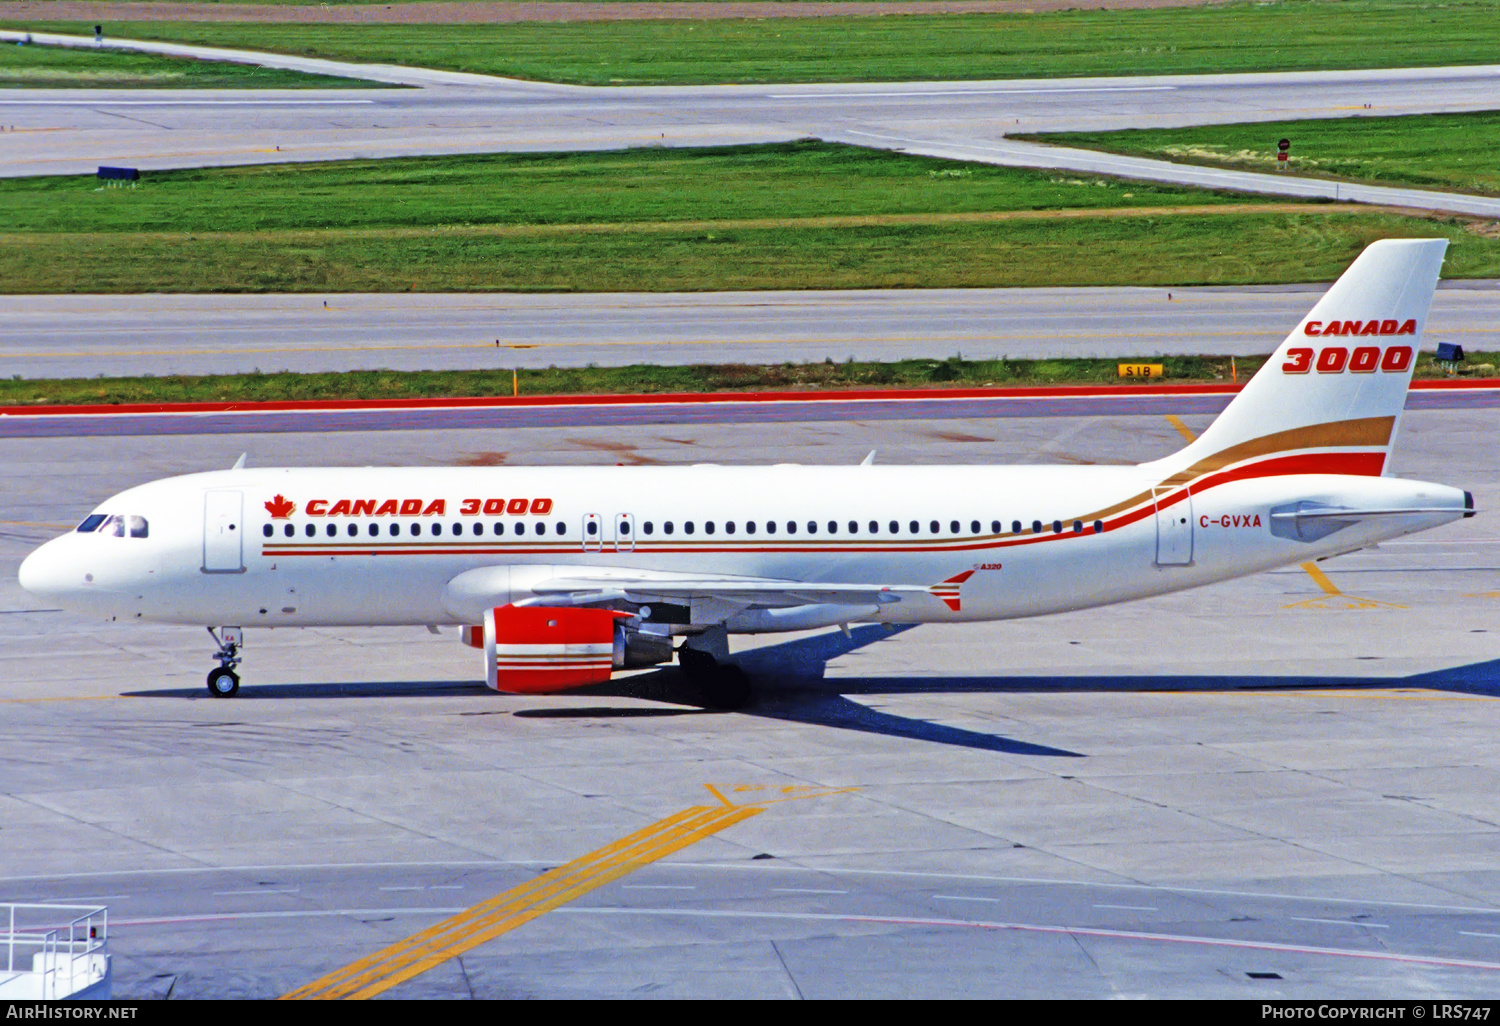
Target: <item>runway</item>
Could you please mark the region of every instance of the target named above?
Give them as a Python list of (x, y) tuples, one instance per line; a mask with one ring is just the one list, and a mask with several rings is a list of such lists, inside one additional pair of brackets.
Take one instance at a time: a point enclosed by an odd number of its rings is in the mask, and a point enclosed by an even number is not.
[[(92, 173), (100, 164), (161, 168), (498, 151), (555, 151), (776, 142), (808, 137), (964, 160), (1113, 174), (1213, 188), (1359, 201), (1500, 217), (1500, 200), (1380, 186), (1351, 185), (1122, 158), (1008, 140), (1005, 134), (1091, 130), (1481, 110), (1493, 107), (1500, 75), (1498, 66), (1263, 74), (918, 83), (606, 88), (553, 85), (454, 73), (237, 52), (228, 56), (269, 66), (366, 78), (414, 89), (277, 91), (7, 90), (0, 98), (0, 122), (19, 130), (0, 135), (0, 176)], [(111, 42), (155, 52), (224, 57), (227, 52), (171, 44)]]
[[(689, 704), (674, 670), (649, 671), (582, 693), (514, 699), (483, 690), (472, 650), (419, 630), (251, 631), (240, 699), (211, 700), (202, 685), (211, 646), (200, 629), (101, 624), (39, 607), (14, 584), (20, 556), (112, 492), (161, 475), (225, 466), (246, 449), (253, 465), (857, 462), (872, 447), (882, 462), (1106, 462), (1155, 458), (1181, 445), (1180, 432), (1161, 414), (491, 428), (463, 430), (0, 440), (10, 486), (0, 500), (1, 891), (12, 900), (96, 901), (109, 905), (117, 997), (275, 997), (686, 808), (727, 800), (762, 806), (756, 814), (618, 879), (593, 881), (576, 899), (393, 988), (390, 997), (734, 996), (739, 997), (1488, 997), (1500, 972), (1499, 648), (1500, 545), (1490, 512), (1500, 506), (1494, 409), (1410, 410), (1403, 419), (1394, 472), (1474, 489), (1480, 517), (1321, 564), (1323, 581), (1295, 567), (1218, 587), (1103, 610), (998, 624), (776, 636), (736, 642), (759, 691), (746, 711), (716, 715)], [(1210, 416), (1184, 412), (1186, 426), (1200, 431)]]
[[(567, 295), (443, 294), (0, 296), (0, 359), (10, 374), (26, 377), (79, 377), (154, 374), (236, 374), (257, 371), (439, 370), (683, 364), (878, 361), (912, 359), (1093, 357), (1126, 359), (1167, 355), (1258, 355), (1270, 352), (1300, 321), (1325, 284), (1278, 287), (1010, 289)], [(1470, 352), (1500, 350), (1500, 284), (1477, 280), (1442, 283), (1432, 306), (1428, 343), (1457, 343)]]

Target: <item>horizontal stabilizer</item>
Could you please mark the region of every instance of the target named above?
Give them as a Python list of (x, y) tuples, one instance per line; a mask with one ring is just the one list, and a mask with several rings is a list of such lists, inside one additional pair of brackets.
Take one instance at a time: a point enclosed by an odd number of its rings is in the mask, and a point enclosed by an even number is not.
[[(1452, 514), (1458, 511), (1450, 507), (1409, 507), (1405, 508), (1370, 509), (1320, 508), (1272, 513), (1270, 518), (1277, 521), (1294, 520), (1336, 520), (1354, 522), (1371, 518), (1438, 513)], [(1473, 510), (1463, 511), (1467, 515), (1472, 515)]]

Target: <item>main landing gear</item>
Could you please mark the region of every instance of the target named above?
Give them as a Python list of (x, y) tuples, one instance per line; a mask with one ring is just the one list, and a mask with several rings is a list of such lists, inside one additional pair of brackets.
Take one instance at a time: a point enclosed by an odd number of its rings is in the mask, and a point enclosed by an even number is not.
[(243, 632), (241, 627), (221, 627), (222, 637), (210, 626), (208, 631), (220, 648), (213, 655), (221, 665), (207, 675), (207, 686), (210, 694), (217, 698), (229, 698), (235, 696), (240, 686), (240, 679), (233, 669), (241, 661), (239, 653), (243, 645)]
[(743, 670), (728, 659), (727, 633), (720, 627), (688, 638), (678, 650), (679, 667), (691, 682), (700, 690), (704, 706), (720, 710), (730, 710), (742, 707), (751, 697), (751, 685), (748, 676)]

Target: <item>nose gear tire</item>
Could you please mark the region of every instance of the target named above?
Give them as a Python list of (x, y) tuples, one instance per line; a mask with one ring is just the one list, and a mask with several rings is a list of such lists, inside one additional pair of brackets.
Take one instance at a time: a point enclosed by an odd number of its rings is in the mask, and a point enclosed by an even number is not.
[(240, 680), (234, 672), (227, 668), (221, 667), (213, 670), (207, 675), (207, 686), (210, 694), (217, 698), (228, 698), (236, 695), (240, 685)]

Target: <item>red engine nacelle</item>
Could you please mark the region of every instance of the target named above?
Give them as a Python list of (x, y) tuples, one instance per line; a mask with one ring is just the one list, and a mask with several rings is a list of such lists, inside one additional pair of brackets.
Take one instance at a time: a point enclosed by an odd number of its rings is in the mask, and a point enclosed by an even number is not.
[[(489, 688), (512, 693), (537, 693), (557, 691), (608, 681), (613, 673), (616, 623), (630, 614), (605, 609), (528, 607), (508, 605), (489, 610), (482, 628)], [(465, 627), (464, 639), (467, 644), (479, 640), (480, 628)]]

